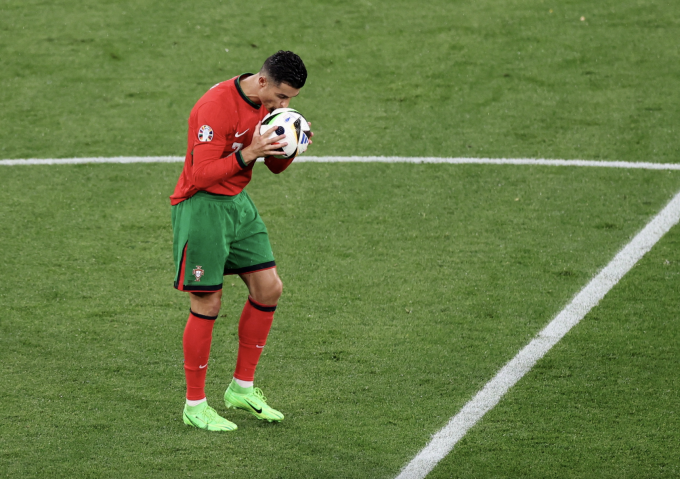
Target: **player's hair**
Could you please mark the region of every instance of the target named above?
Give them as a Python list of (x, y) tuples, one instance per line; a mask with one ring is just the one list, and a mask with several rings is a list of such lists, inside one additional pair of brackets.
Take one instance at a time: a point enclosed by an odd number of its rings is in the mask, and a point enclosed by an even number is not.
[(306, 81), (307, 75), (307, 70), (301, 58), (293, 52), (280, 50), (265, 61), (260, 71), (273, 81), (276, 86), (283, 82), (294, 88), (299, 89), (303, 87)]

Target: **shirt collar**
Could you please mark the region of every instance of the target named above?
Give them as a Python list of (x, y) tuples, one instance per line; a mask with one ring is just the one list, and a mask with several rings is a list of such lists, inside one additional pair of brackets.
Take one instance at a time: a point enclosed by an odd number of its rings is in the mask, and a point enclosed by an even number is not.
[(241, 87), (240, 83), (241, 79), (243, 79), (253, 75), (252, 73), (245, 73), (236, 77), (235, 84), (238, 92), (243, 99), (251, 106), (256, 109), (260, 109), (261, 104), (257, 104), (250, 100), (247, 95), (245, 95)]

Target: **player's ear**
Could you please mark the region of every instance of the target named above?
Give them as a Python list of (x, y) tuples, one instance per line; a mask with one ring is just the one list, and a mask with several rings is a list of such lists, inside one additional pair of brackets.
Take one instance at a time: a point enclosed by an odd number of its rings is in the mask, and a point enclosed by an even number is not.
[(258, 78), (258, 83), (261, 88), (265, 88), (266, 87), (268, 82), (266, 76), (264, 75), (260, 75)]

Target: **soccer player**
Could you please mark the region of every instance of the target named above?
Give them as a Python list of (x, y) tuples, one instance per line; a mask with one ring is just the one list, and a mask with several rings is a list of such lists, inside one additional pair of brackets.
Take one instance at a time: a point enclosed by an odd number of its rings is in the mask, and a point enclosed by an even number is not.
[(256, 160), (261, 157), (270, 171), (277, 174), (285, 170), (293, 160), (276, 159), (271, 155), (281, 155), (284, 135), (271, 137), (276, 126), (260, 134), (261, 121), (266, 114), (278, 108), (285, 108), (305, 84), (307, 71), (300, 57), (289, 51), (280, 51), (267, 59), (257, 74), (246, 73), (215, 85), (201, 97), (192, 110), (189, 118), (188, 143), (184, 167), (172, 196), (173, 251), (176, 269), (174, 288), (190, 293), (190, 312), (183, 336), (184, 365), (187, 389), (183, 418), (185, 424), (212, 431), (234, 431), (238, 426), (219, 415), (207, 402), (204, 389), (214, 323), (220, 310), (224, 275), (238, 274), (250, 290), (238, 326), (239, 344), (235, 372), (224, 396), (225, 407), (242, 409), (263, 420), (282, 422), (283, 414), (269, 406), (260, 389), (253, 387), (254, 373), (269, 333), (278, 301), (282, 293), (282, 283), (278, 275), (266, 227), (244, 188), (249, 183)]

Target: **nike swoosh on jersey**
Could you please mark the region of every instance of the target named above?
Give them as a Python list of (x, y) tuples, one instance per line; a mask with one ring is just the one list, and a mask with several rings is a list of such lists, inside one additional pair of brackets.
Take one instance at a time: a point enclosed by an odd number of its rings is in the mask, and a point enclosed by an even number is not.
[(238, 131), (235, 135), (236, 139), (237, 138), (244, 135), (248, 130), (249, 132), (249, 129), (246, 130), (242, 133), (239, 134)]

